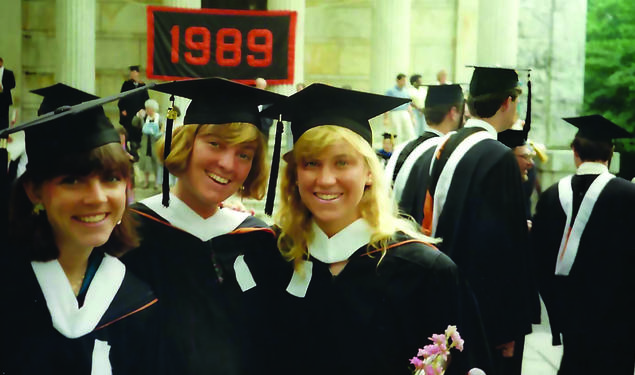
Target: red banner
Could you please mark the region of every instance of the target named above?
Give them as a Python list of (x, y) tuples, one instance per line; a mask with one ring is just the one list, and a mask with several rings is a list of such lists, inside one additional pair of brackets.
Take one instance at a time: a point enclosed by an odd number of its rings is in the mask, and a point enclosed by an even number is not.
[(270, 84), (293, 84), (296, 11), (254, 11), (203, 9), (191, 9), (147, 6), (147, 76), (152, 79), (175, 80), (188, 78), (221, 77), (252, 85), (257, 77), (265, 78)]

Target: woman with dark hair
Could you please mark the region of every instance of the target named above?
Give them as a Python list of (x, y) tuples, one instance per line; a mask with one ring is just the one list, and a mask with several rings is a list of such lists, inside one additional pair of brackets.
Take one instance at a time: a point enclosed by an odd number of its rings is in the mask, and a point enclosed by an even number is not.
[(153, 346), (152, 307), (157, 300), (147, 285), (129, 273), (117, 257), (138, 244), (134, 222), (127, 208), (126, 185), (131, 173), (129, 157), (119, 143), (119, 136), (99, 105), (83, 110), (73, 107), (62, 115), (47, 115), (21, 127), (26, 132), (27, 170), (15, 184), (11, 205), (9, 245), (0, 258), (0, 299), (4, 305), (0, 312), (0, 374), (140, 374), (153, 373)]

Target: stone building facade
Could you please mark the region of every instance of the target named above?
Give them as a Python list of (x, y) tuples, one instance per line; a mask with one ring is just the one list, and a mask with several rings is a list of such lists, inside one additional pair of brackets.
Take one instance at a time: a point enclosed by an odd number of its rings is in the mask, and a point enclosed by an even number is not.
[[(549, 148), (550, 161), (541, 167), (544, 186), (574, 169), (568, 145), (575, 132), (559, 118), (578, 114), (582, 106), (587, 0), (268, 0), (268, 9), (290, 9), (299, 12), (296, 49), (296, 82), (324, 82), (338, 86), (350, 85), (355, 89), (381, 93), (393, 85), (397, 73), (422, 74), (425, 83), (435, 83), (437, 70), (445, 69), (451, 82), (468, 83), (472, 72), (465, 64), (495, 64), (532, 67), (533, 99), (533, 128), (531, 137)], [(1, 5), (0, 21), (4, 31), (0, 34), (0, 53), (7, 67), (16, 73), (17, 86), (14, 91), (22, 122), (34, 118), (40, 99), (28, 91), (61, 81), (101, 96), (117, 93), (127, 74), (127, 65), (146, 64), (146, 5), (200, 7), (200, 0), (8, 0)], [(117, 122), (117, 107), (113, 102), (106, 106), (107, 114)], [(273, 89), (288, 94), (294, 92), (293, 85)], [(165, 107), (167, 99), (159, 93), (150, 92)]]

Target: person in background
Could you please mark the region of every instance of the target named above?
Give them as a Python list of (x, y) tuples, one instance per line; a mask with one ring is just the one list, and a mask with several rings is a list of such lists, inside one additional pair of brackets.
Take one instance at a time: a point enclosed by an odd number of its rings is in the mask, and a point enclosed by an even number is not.
[(443, 69), (439, 71), (436, 76), (437, 80), (437, 84), (439, 85), (452, 84), (452, 82), (448, 81), (447, 78), (447, 72)]
[(464, 309), (471, 320), (464, 331), (465, 339), (478, 342), (477, 348), (482, 350), (473, 360), (475, 365), (491, 375), (520, 373), (520, 367), (510, 366), (509, 359), (516, 356), (522, 361), (522, 352), (515, 350), (515, 343), (529, 333), (539, 302), (531, 276), (527, 224), (518, 162), (510, 149), (497, 141), (497, 134), (511, 127), (516, 119), (517, 100), (522, 92), (519, 87), (518, 75), (514, 69), (493, 67), (475, 67), (470, 84), (467, 102), (472, 116), (459, 131), (446, 135), (436, 148), (431, 164), (422, 225), (423, 232), (444, 239), (439, 248), (457, 263), (469, 293), (464, 300)]
[(498, 140), (509, 148), (513, 150), (518, 162), (521, 179), (523, 186), (523, 191), (526, 217), (528, 221), (529, 229), (531, 229), (531, 195), (532, 189), (528, 192), (526, 188), (527, 185), (532, 186), (535, 184), (535, 174), (531, 174), (534, 176), (534, 180), (530, 181), (529, 173), (535, 166), (533, 159), (536, 154), (529, 144), (527, 143), (528, 131), (526, 128), (521, 130), (512, 128), (499, 133), (498, 134)]
[(0, 130), (8, 128), (10, 123), (9, 116), (9, 109), (13, 102), (11, 91), (16, 85), (15, 76), (12, 70), (7, 69), (4, 65), (4, 61), (2, 57), (0, 57)]
[(417, 222), (421, 223), (430, 163), (435, 147), (444, 135), (463, 126), (463, 110), (465, 101), (461, 87), (457, 85), (434, 85), (428, 87), (428, 92), (424, 104), (423, 112), (429, 125), (423, 134), (411, 141), (398, 146), (386, 166), (386, 178), (392, 182), (394, 198), (404, 212), (411, 215)]
[[(384, 127), (386, 131), (399, 136), (403, 143), (416, 137), (414, 127), (414, 123), (412, 109), (408, 101), (400, 106), (395, 108), (384, 114)], [(392, 88), (386, 91), (386, 95), (389, 96), (398, 98), (411, 99), (406, 87), (406, 75), (401, 73), (396, 76), (396, 85)]]
[(273, 303), (262, 287), (280, 274), (271, 264), (273, 259), (279, 259), (273, 232), (264, 222), (249, 214), (222, 207), (225, 200), (235, 194), (245, 198), (261, 199), (265, 193), (267, 179), (266, 150), (258, 106), (278, 102), (284, 96), (219, 78), (208, 78), (165, 83), (155, 86), (154, 90), (192, 99), (184, 115), (184, 124), (171, 134), (171, 148), (166, 156), (163, 141), (158, 148), (159, 160), (168, 171), (178, 178), (173, 189), (164, 187), (163, 193), (142, 200), (133, 206), (143, 239), (140, 247), (126, 254), (122, 260), (128, 267), (151, 285), (161, 302), (159, 312), (162, 323), (158, 333), (160, 345), (159, 374), (251, 374), (256, 365), (259, 373), (266, 373), (281, 354), (272, 355), (269, 351), (278, 336), (269, 330), (279, 326), (267, 312)]
[[(457, 324), (460, 331), (457, 265), (432, 245), (436, 241), (421, 234), (413, 223), (399, 218), (388, 193), (388, 183), (383, 177), (383, 170), (372, 146), (372, 134), (369, 119), (408, 100), (337, 88), (321, 84), (313, 84), (269, 109), (265, 114), (290, 121), (293, 127), (294, 149), (283, 157), (287, 163), (282, 176), (280, 206), (275, 218), (279, 250), (294, 267), (285, 287), (289, 299), (281, 310), (289, 324), (302, 330), (291, 337), (284, 352), (292, 373), (315, 374), (412, 374), (407, 362), (433, 333), (443, 332), (449, 324)], [(463, 374), (467, 372), (459, 355), (453, 358), (447, 374)], [(307, 366), (305, 353), (311, 353), (311, 365)]]
[(157, 300), (149, 286), (130, 273), (117, 257), (139, 244), (135, 226), (126, 203), (126, 183), (130, 176), (130, 160), (119, 144), (119, 136), (98, 103), (81, 111), (74, 107), (60, 115), (46, 115), (24, 125), (28, 163), (26, 171), (15, 184), (11, 204), (10, 237), (4, 241), (0, 262), (0, 298), (6, 308), (0, 309), (0, 373), (32, 375), (47, 374), (155, 374), (156, 356), (154, 311)]
[(379, 158), (381, 162), (382, 166), (385, 166), (387, 162), (391, 157), (393, 153), (395, 142), (395, 138), (398, 136), (388, 133), (382, 133), (382, 148), (376, 151), (376, 153)]
[[(120, 118), (119, 123), (125, 128), (128, 133), (128, 139), (130, 146), (129, 151), (132, 155), (136, 155), (142, 138), (141, 128), (136, 128), (132, 126), (132, 120), (137, 115), (138, 111), (144, 109), (145, 103), (149, 98), (147, 91), (142, 91), (132, 95), (123, 97), (117, 104), (120, 112)], [(144, 86), (145, 84), (140, 78), (140, 69), (139, 65), (133, 65), (129, 67), (129, 76), (127, 80), (123, 82), (120, 92), (123, 92)]]
[[(632, 233), (635, 226), (635, 185), (610, 173), (608, 168), (613, 154), (613, 139), (631, 138), (632, 134), (600, 115), (592, 115), (563, 119), (579, 129), (571, 144), (576, 170), (574, 175), (565, 177), (547, 189), (539, 198), (530, 233), (537, 266), (535, 271), (539, 282), (539, 290), (547, 310), (554, 345), (563, 345), (563, 354), (557, 375), (597, 374), (632, 375), (635, 370), (635, 342), (631, 339), (635, 333), (635, 322), (632, 317), (632, 307), (635, 303), (635, 255), (632, 244)], [(610, 358), (605, 361), (597, 361), (598, 332), (615, 332), (607, 342), (611, 349)]]
[(424, 116), (423, 109), (427, 92), (427, 87), (423, 85), (422, 76), (419, 74), (410, 75), (410, 86), (408, 89), (409, 94), (412, 101), (411, 103), (413, 116), (415, 120), (415, 135), (418, 137), (424, 133), (426, 126), (426, 121)]
[(158, 162), (156, 151), (154, 144), (158, 141), (163, 134), (163, 125), (159, 111), (159, 105), (157, 101), (153, 99), (149, 99), (144, 103), (145, 108), (138, 111), (136, 116), (132, 121), (132, 129), (141, 129), (142, 136), (139, 149), (139, 159), (138, 163), (139, 169), (143, 172), (144, 182), (141, 188), (145, 189), (149, 188), (150, 180), (150, 175), (154, 175), (154, 189), (160, 189), (159, 168), (160, 166)]

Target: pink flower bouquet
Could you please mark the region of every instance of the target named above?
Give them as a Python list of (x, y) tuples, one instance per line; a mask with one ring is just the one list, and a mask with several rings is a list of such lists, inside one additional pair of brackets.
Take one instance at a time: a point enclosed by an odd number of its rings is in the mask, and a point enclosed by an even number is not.
[(442, 375), (447, 367), (451, 349), (455, 348), (461, 351), (463, 350), (464, 340), (461, 338), (456, 326), (449, 325), (443, 334), (434, 334), (429, 338), (433, 343), (419, 350), (417, 356), (410, 359), (410, 363), (415, 366), (414, 375)]

